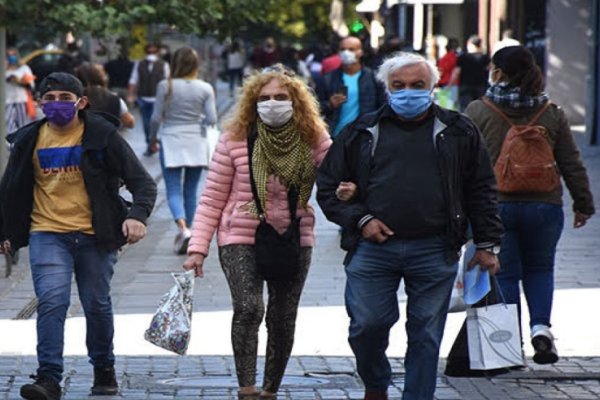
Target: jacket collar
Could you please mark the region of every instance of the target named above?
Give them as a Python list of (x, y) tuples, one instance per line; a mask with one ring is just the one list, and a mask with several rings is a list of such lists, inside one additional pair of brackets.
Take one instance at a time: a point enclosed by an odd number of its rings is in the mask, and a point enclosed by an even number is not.
[[(356, 130), (365, 130), (371, 134), (373, 141), (372, 152), (374, 152), (379, 138), (379, 124), (382, 118), (393, 116), (393, 112), (390, 106), (386, 104), (376, 111), (365, 115), (358, 120), (355, 127)], [(433, 131), (434, 145), (436, 142), (435, 138), (449, 126), (454, 124), (460, 120), (460, 114), (440, 107), (435, 104), (432, 104), (434, 115), (434, 126)]]
[[(390, 116), (393, 112), (388, 104), (386, 104), (376, 111), (362, 116), (356, 123), (355, 129), (360, 130), (366, 130), (372, 133), (374, 132), (379, 128), (376, 128), (382, 118)], [(434, 124), (434, 136), (440, 133), (449, 126), (454, 124), (460, 120), (460, 114), (440, 107), (435, 104), (432, 105), (435, 117)]]
[(84, 150), (97, 150), (105, 148), (107, 145), (109, 135), (118, 129), (121, 122), (114, 117), (106, 113), (100, 113), (88, 111), (84, 111), (80, 113), (83, 117), (85, 125), (85, 129), (82, 142), (82, 146)]

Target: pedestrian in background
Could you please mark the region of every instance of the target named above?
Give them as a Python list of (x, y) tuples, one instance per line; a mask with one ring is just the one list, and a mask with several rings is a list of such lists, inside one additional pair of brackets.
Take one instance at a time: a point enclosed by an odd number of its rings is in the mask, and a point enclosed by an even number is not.
[(235, 87), (242, 85), (243, 76), (243, 72), (246, 62), (246, 54), (243, 48), (237, 40), (234, 40), (231, 45), (227, 52), (227, 69), (229, 80), (229, 84), (230, 96), (233, 96)]
[(126, 102), (116, 94), (107, 89), (107, 77), (101, 64), (96, 64), (85, 62), (75, 69), (75, 74), (84, 86), (84, 95), (88, 98), (88, 102), (90, 110), (108, 113), (119, 120), (125, 128), (133, 128), (135, 124), (135, 118), (129, 111)]
[(35, 78), (30, 68), (27, 64), (20, 64), (20, 59), (16, 48), (7, 48), (6, 55), (6, 70), (5, 74), (6, 84), (6, 99), (5, 103), (6, 133), (12, 133), (35, 118), (35, 111), (31, 92)]
[(279, 62), (280, 60), (280, 55), (275, 40), (271, 37), (267, 37), (264, 41), (263, 45), (255, 48), (252, 55), (252, 62), (255, 69), (261, 69), (270, 66)]
[(438, 104), (445, 108), (453, 109), (454, 110), (458, 102), (458, 96), (460, 80), (459, 74), (453, 75), (453, 72), (457, 65), (459, 44), (458, 40), (454, 38), (449, 38), (446, 47), (446, 53), (438, 61), (438, 67), (440, 74), (440, 79), (438, 83), (439, 89), (438, 96)]
[(466, 47), (467, 51), (459, 55), (455, 69), (450, 80), (452, 82), (459, 82), (459, 99), (460, 111), (464, 111), (468, 104), (472, 101), (482, 97), (485, 93), (487, 85), (488, 71), (490, 60), (489, 56), (483, 52), (481, 40), (478, 36), (474, 35), (468, 39)]
[(153, 112), (156, 95), (157, 86), (160, 81), (169, 77), (170, 72), (168, 63), (158, 57), (158, 47), (154, 43), (150, 43), (145, 46), (145, 56), (144, 60), (136, 62), (133, 67), (129, 81), (127, 102), (132, 106), (136, 100), (140, 111), (147, 147), (144, 155), (151, 156), (159, 150), (151, 143), (151, 129), (150, 122)]
[[(46, 117), (17, 131), (8, 138), (13, 146), (7, 168), (0, 184), (0, 253), (11, 252), (28, 245), (32, 279), (37, 301), (37, 357), (39, 365), (34, 383), (22, 385), (20, 393), (23, 398), (33, 400), (57, 400), (61, 398), (60, 384), (63, 374), (64, 327), (71, 296), (71, 282), (74, 275), (86, 320), (86, 344), (91, 363), (94, 368), (94, 381), (91, 391), (92, 395), (117, 395), (118, 389), (114, 366), (113, 342), (114, 326), (110, 290), (117, 250), (126, 243), (134, 244), (146, 235), (145, 223), (153, 208), (156, 196), (156, 185), (126, 142), (119, 135), (115, 124), (101, 115), (83, 110), (88, 105), (81, 82), (72, 75), (60, 72), (48, 75), (40, 84), (40, 105)], [(118, 195), (122, 182), (132, 194), (134, 204), (128, 204)]]
[[(239, 399), (276, 398), (293, 345), (296, 319), (300, 297), (309, 268), (314, 240), (315, 212), (308, 203), (315, 180), (316, 169), (325, 155), (331, 142), (319, 113), (318, 105), (305, 83), (286, 70), (280, 63), (250, 77), (245, 81), (235, 115), (225, 126), (226, 130), (220, 139), (211, 163), (205, 188), (194, 218), (193, 232), (188, 249), (188, 258), (183, 265), (185, 269), (195, 269), (197, 276), (203, 277), (203, 265), (215, 230), (217, 230), (220, 262), (230, 288), (234, 312), (232, 324), (232, 342), (239, 386)], [(263, 298), (264, 280), (257, 270), (254, 251), (255, 233), (259, 223), (259, 209), (265, 210), (262, 217), (281, 234), (291, 223), (288, 194), (292, 186), (297, 190), (298, 204), (295, 215), (300, 219), (300, 252), (299, 273), (289, 281), (267, 281), (268, 297), (266, 320), (268, 334), (264, 378), (261, 392), (256, 387), (257, 349), (259, 328), (265, 313)], [(257, 200), (253, 195), (249, 170), (256, 184)], [(248, 140), (254, 141), (253, 151), (249, 155)]]
[[(432, 104), (432, 92), (439, 78), (436, 66), (417, 54), (401, 53), (386, 60), (376, 74), (388, 91), (389, 103), (373, 113), (363, 115), (337, 138), (319, 170), (317, 199), (327, 218), (343, 227), (342, 248), (348, 252), (345, 261), (347, 280), (345, 294), (346, 307), (350, 317), (349, 342), (356, 358), (357, 370), (365, 386), (365, 400), (386, 400), (392, 372), (386, 353), (390, 330), (399, 318), (397, 291), (403, 279), (408, 298), (406, 331), (408, 345), (404, 364), (406, 372), (402, 400), (433, 400), (436, 383), (439, 348), (442, 339), (450, 296), (457, 269), (458, 254), (466, 236), (467, 224), (471, 223), (477, 250), (470, 263), (495, 273), (500, 265), (492, 250), (500, 243), (502, 227), (497, 211), (495, 184), (491, 164), (477, 128), (465, 116)], [(354, 198), (341, 197), (341, 182), (353, 182), (357, 187)]]
[(200, 60), (195, 50), (187, 46), (178, 49), (172, 57), (171, 76), (158, 84), (156, 100), (151, 122), (153, 135), (151, 139), (160, 141), (160, 158), (167, 195), (168, 205), (179, 231), (174, 240), (174, 251), (178, 254), (185, 254), (191, 234), (191, 228), (197, 203), (197, 193), (202, 171), (209, 164), (209, 147), (206, 132), (206, 125), (212, 125), (217, 122), (215, 94), (211, 85), (198, 78)]
[[(121, 44), (117, 58), (110, 60), (104, 64), (104, 69), (108, 76), (108, 87), (124, 99), (127, 99), (128, 84), (134, 63), (128, 58), (127, 51), (123, 44)], [(120, 43), (119, 39), (117, 42)]]
[(317, 86), (317, 92), (321, 107), (321, 111), (330, 127), (331, 136), (335, 138), (342, 130), (346, 126), (357, 119), (360, 115), (374, 111), (381, 107), (385, 102), (385, 92), (382, 85), (376, 80), (374, 72), (361, 64), (362, 50), (362, 44), (359, 38), (350, 36), (342, 40), (339, 47), (339, 54), (343, 65), (338, 69), (326, 74)]
[(61, 72), (65, 72), (70, 74), (74, 74), (75, 69), (83, 63), (90, 61), (89, 55), (81, 49), (81, 40), (77, 40), (69, 34), (68, 42), (64, 52), (60, 57), (58, 61), (58, 67)]
[[(503, 48), (493, 55), (490, 76), (491, 87), (486, 92), (485, 101), (477, 100), (470, 104), (465, 112), (480, 129), (485, 139), (492, 162), (497, 163), (510, 124), (526, 124), (538, 117), (532, 124), (542, 126), (546, 132), (545, 138), (551, 147), (556, 169), (564, 181), (573, 200), (574, 228), (581, 228), (595, 211), (588, 177), (578, 148), (563, 110), (551, 103), (544, 90), (543, 75), (530, 50), (521, 46), (511, 46)], [(502, 240), (500, 255), (501, 271), (496, 275), (507, 303), (520, 305), (520, 282), (529, 308), (531, 341), (535, 351), (533, 361), (540, 364), (555, 363), (558, 359), (550, 324), (554, 286), (554, 265), (557, 244), (563, 229), (562, 188), (558, 180), (558, 185), (546, 192), (533, 191), (499, 192), (499, 210), (506, 232)]]

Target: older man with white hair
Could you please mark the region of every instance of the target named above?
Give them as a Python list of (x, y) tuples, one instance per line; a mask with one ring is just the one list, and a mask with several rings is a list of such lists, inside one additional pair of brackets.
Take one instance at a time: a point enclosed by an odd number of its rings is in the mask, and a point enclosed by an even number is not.
[[(498, 216), (494, 173), (480, 133), (471, 121), (462, 114), (442, 108), (432, 103), (432, 91), (439, 77), (436, 67), (417, 54), (400, 53), (386, 60), (378, 70), (378, 78), (388, 89), (388, 103), (375, 112), (361, 117), (334, 142), (318, 173), (318, 200), (327, 218), (344, 227), (342, 246), (348, 252), (345, 262), (347, 278), (345, 301), (350, 318), (349, 341), (357, 360), (357, 369), (365, 385), (365, 400), (387, 399), (387, 389), (391, 381), (391, 368), (385, 353), (391, 328), (399, 319), (397, 291), (403, 279), (408, 298), (406, 327), (408, 346), (404, 365), (406, 371), (403, 400), (433, 400), (436, 383), (439, 348), (445, 326), (449, 297), (456, 272), (459, 249), (466, 239), (467, 227), (470, 223), (478, 249), (470, 263), (494, 273), (499, 269), (497, 254), (503, 228)], [(349, 186), (355, 195), (350, 199), (343, 193)]]

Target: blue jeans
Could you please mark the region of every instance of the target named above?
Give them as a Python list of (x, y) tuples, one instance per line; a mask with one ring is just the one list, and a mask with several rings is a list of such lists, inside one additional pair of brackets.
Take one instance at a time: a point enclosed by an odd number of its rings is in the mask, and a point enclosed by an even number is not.
[(554, 263), (557, 244), (561, 235), (564, 223), (564, 214), (561, 206), (552, 204), (535, 202), (500, 202), (499, 207), (499, 213), (505, 228), (505, 234), (502, 240), (499, 258), (501, 266), (501, 270), (496, 276), (507, 303), (520, 305), (520, 293), (519, 284), (521, 279), (530, 314), (530, 326), (541, 324), (549, 326), (552, 306), (554, 285)]
[(154, 102), (149, 102), (142, 99), (138, 97), (137, 103), (140, 110), (140, 114), (142, 119), (142, 123), (145, 136), (146, 143), (149, 144), (151, 135), (151, 125), (150, 123), (153, 112), (154, 106)]
[[(174, 220), (184, 219), (188, 227), (192, 225), (197, 205), (197, 193), (202, 171), (204, 167), (183, 167), (169, 168), (165, 167), (163, 151), (161, 147), (160, 154), (160, 158), (167, 195), (168, 204)], [(183, 176), (183, 189), (182, 186), (182, 174)]]
[(397, 291), (403, 278), (408, 298), (406, 329), (408, 344), (405, 362), (406, 375), (403, 400), (422, 400), (433, 399), (436, 383), (439, 349), (445, 325), (450, 294), (457, 269), (457, 263), (446, 263), (444, 239), (437, 237), (424, 239), (414, 240), (390, 239), (382, 245), (362, 240), (346, 269), (347, 279), (345, 298), (347, 311), (351, 319), (349, 331), (349, 342), (356, 357), (358, 372), (367, 390), (386, 391), (391, 381), (391, 368), (385, 352), (389, 342), (389, 331), (399, 318)]
[(36, 374), (51, 377), (58, 382), (62, 381), (63, 365), (64, 327), (66, 316), (70, 301), (71, 281), (74, 273), (80, 299), (86, 318), (86, 343), (91, 364), (98, 367), (114, 366), (113, 341), (114, 330), (112, 305), (110, 294), (110, 282), (113, 275), (113, 267), (116, 261), (116, 251), (106, 252), (97, 248), (95, 236), (76, 232), (69, 233), (31, 232), (29, 246), (30, 260), (34, 289), (38, 300), (37, 315), (37, 353), (39, 367)]

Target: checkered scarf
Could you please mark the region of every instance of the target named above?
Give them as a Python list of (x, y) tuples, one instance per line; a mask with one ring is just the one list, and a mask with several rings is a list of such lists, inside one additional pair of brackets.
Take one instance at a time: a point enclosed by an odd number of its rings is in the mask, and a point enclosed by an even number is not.
[[(272, 174), (279, 178), (280, 182), (287, 187), (296, 186), (299, 190), (299, 203), (304, 209), (309, 200), (316, 177), (316, 168), (312, 158), (312, 153), (309, 144), (304, 141), (296, 130), (293, 119), (280, 128), (271, 128), (258, 119), (257, 124), (257, 136), (252, 155), (252, 167), (260, 204), (266, 211), (267, 183), (268, 176)], [(247, 210), (253, 215), (258, 216), (258, 210), (254, 201), (247, 204)]]
[(509, 87), (507, 82), (498, 82), (488, 88), (485, 95), (496, 104), (513, 108), (534, 108), (543, 104), (549, 100), (548, 96), (545, 92), (538, 96), (531, 96), (522, 94), (519, 87)]

